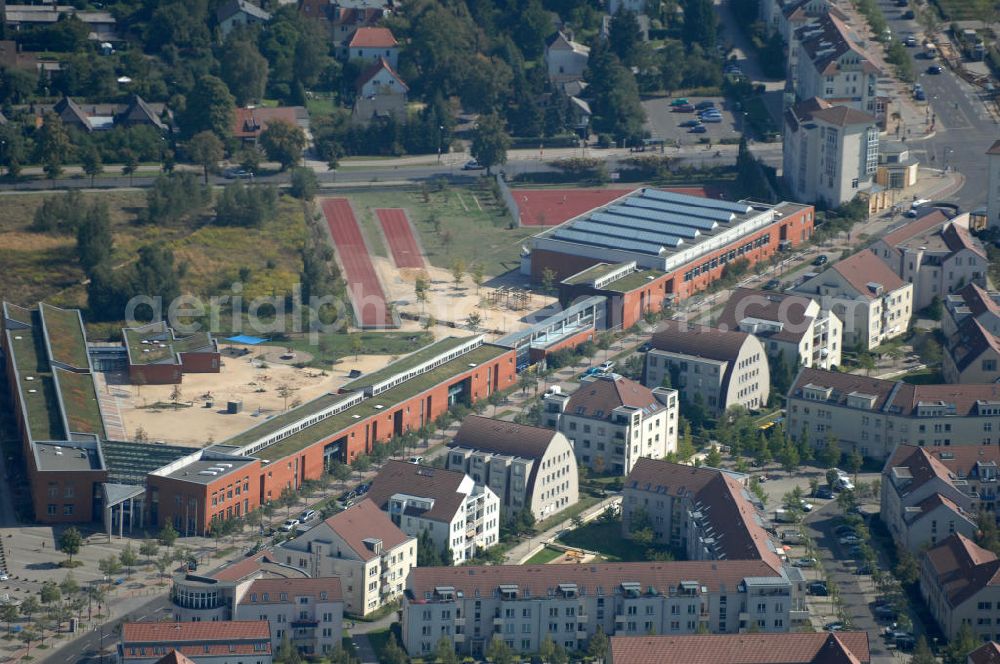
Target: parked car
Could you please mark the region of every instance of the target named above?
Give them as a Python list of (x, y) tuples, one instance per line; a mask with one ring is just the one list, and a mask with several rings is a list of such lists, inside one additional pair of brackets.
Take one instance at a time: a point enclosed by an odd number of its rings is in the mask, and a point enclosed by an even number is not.
[(248, 180), (254, 178), (254, 172), (241, 168), (228, 168), (223, 171), (223, 177), (227, 179), (244, 179)]
[(671, 101), (670, 106), (675, 107), (686, 105), (690, 105), (688, 98), (678, 98)]
[(707, 128), (703, 125), (699, 124), (699, 125), (692, 127), (688, 129), (688, 133), (701, 134), (707, 133)]
[(716, 118), (721, 120), (722, 116), (721, 113), (717, 112), (706, 111), (699, 114), (699, 119), (703, 121), (708, 121), (712, 119)]
[(915, 16), (914, 12), (912, 10), (908, 10), (904, 12), (903, 12), (901, 16), (902, 21), (903, 20), (912, 20), (916, 17)]
[(312, 509), (307, 509), (300, 514), (299, 518), (299, 522), (303, 524), (315, 518), (319, 515), (317, 511)]
[(853, 545), (860, 544), (864, 541), (859, 537), (855, 535), (847, 535), (840, 538), (839, 543), (843, 545)]
[(821, 581), (811, 582), (807, 587), (807, 593), (811, 595), (820, 596), (828, 596), (829, 592), (826, 583)]
[(898, 617), (898, 613), (891, 606), (874, 606), (873, 614), (877, 621), (895, 621)]
[(364, 494), (368, 492), (370, 488), (370, 483), (362, 483), (357, 487), (356, 491), (359, 496)]
[(707, 123), (720, 123), (724, 120), (721, 115), (708, 115), (701, 118), (702, 122)]
[(701, 120), (697, 119), (690, 119), (679, 124), (680, 127), (693, 127), (701, 125)]
[(780, 279), (772, 278), (766, 282), (763, 286), (764, 290), (775, 290), (779, 288), (781, 284)]
[(913, 47), (917, 46), (918, 42), (915, 36), (911, 34), (906, 37), (903, 42), (906, 47)]
[(710, 100), (705, 100), (696, 104), (695, 106), (697, 110), (702, 110), (716, 107), (715, 106), (715, 102)]
[(300, 524), (300, 520), (296, 518), (289, 518), (280, 526), (280, 530), (284, 532), (289, 532), (296, 528)]
[(650, 351), (653, 347), (652, 343), (650, 342), (645, 342), (637, 349), (641, 352), (646, 352)]
[(824, 625), (823, 628), (826, 631), (836, 632), (837, 631), (842, 631), (844, 628), (844, 623), (837, 621), (831, 622)]
[(933, 75), (938, 75), (942, 73), (942, 67), (939, 65), (932, 65), (927, 68), (927, 73)]
[(470, 171), (473, 170), (483, 170), (485, 167), (480, 164), (477, 160), (471, 159), (462, 166), (462, 170)]
[(423, 462), (424, 458), (423, 456), (411, 456), (408, 460), (409, 463), (417, 465), (421, 464)]
[(825, 254), (821, 254), (813, 259), (812, 264), (817, 266), (817, 267), (821, 265), (825, 265), (830, 262), (830, 258)]
[(695, 111), (695, 107), (690, 104), (684, 104), (678, 105), (673, 107), (673, 112), (677, 112), (688, 113)]
[(835, 532), (838, 537), (844, 537), (850, 535), (858, 535), (853, 527), (849, 525), (843, 524), (835, 528)]
[(835, 482), (833, 487), (835, 491), (853, 491), (855, 487), (852, 481), (845, 477), (839, 477)]
[(811, 568), (817, 566), (817, 559), (810, 557), (803, 557), (794, 561), (793, 566), (804, 568)]
[(916, 89), (914, 92), (914, 96), (915, 100), (920, 101), (926, 101), (926, 95), (923, 89)]
[(612, 372), (616, 365), (614, 361), (609, 360), (604, 362), (598, 366), (599, 371), (603, 373), (607, 373)]
[(909, 634), (895, 638), (895, 645), (897, 650), (908, 651), (915, 648), (915, 638), (910, 634)]
[(834, 496), (832, 489), (828, 486), (826, 486), (817, 488), (814, 498), (827, 499), (832, 499)]

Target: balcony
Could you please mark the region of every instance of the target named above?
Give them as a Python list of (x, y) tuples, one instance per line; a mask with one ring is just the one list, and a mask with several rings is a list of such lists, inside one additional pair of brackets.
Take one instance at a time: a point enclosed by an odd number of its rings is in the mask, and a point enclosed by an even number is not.
[(741, 611), (738, 615), (738, 619), (740, 623), (745, 623), (750, 621), (750, 616), (749, 612)]
[(806, 622), (810, 620), (810, 614), (808, 610), (791, 610), (789, 613), (789, 619), (793, 622)]
[(576, 632), (576, 638), (579, 640), (584, 640), (588, 639), (588, 634), (586, 629), (580, 629), (578, 628)]
[(497, 616), (493, 618), (493, 625), (496, 626), (502, 626), (504, 623), (504, 618), (499, 616)]
[(466, 642), (465, 641), (465, 636), (467, 636), (463, 633), (457, 633), (453, 635), (454, 641), (457, 644)]
[(313, 619), (298, 619), (290, 622), (291, 627), (295, 629), (315, 629), (318, 625), (318, 621)]
[(580, 622), (585, 623), (589, 622), (589, 615), (583, 611), (579, 611), (576, 615), (577, 620)]

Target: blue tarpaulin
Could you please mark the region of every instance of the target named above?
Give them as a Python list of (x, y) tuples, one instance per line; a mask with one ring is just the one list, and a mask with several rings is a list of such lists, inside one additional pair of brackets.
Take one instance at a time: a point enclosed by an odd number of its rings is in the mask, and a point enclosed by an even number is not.
[(227, 338), (226, 341), (248, 345), (255, 345), (263, 343), (267, 341), (267, 339), (248, 335), (238, 335), (236, 336)]

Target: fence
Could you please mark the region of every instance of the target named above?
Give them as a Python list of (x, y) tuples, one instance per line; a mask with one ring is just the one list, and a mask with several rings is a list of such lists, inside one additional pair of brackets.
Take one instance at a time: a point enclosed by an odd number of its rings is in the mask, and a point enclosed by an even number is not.
[(496, 176), (496, 182), (505, 206), (510, 214), (514, 225), (518, 227), (521, 225), (521, 216), (519, 207), (503, 175), (498, 173)]

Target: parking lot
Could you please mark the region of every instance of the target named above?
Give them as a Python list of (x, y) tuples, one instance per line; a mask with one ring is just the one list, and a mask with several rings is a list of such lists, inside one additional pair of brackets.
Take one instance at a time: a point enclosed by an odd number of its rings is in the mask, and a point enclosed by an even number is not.
[(691, 133), (690, 128), (681, 126), (683, 122), (698, 119), (698, 112), (679, 112), (671, 104), (676, 98), (667, 98), (648, 100), (641, 103), (647, 114), (647, 127), (653, 138), (661, 139), (681, 145), (694, 145), (709, 140), (714, 144), (718, 143), (723, 139), (738, 139), (740, 135), (738, 122), (721, 97), (689, 97), (688, 100), (692, 106), (708, 101), (714, 102), (715, 108), (721, 110), (722, 122), (701, 124), (705, 127), (705, 133)]

